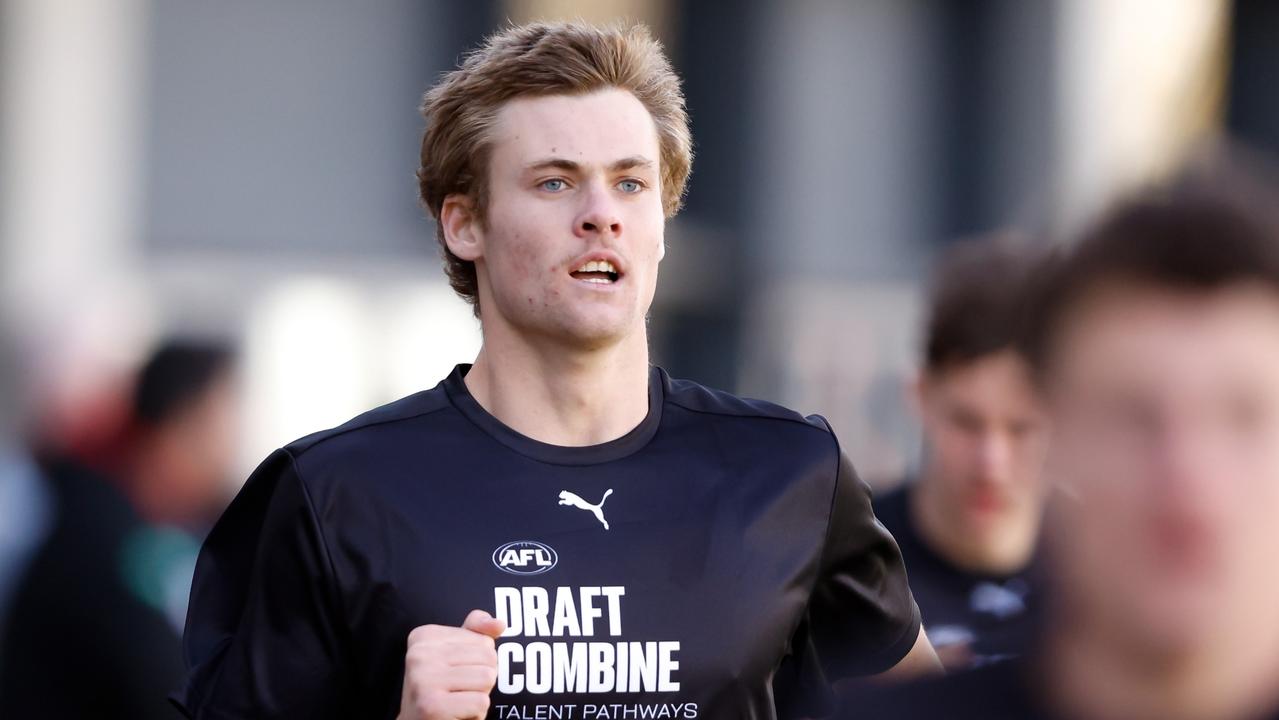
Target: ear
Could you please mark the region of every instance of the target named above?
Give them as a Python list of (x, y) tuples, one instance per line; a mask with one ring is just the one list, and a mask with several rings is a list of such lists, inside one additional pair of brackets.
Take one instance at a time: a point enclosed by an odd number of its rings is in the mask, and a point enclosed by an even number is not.
[(663, 234), (659, 247), (658, 259), (659, 263), (664, 257), (666, 253), (666, 240)]
[(479, 216), (476, 211), (475, 202), (470, 196), (459, 193), (447, 195), (442, 205), (440, 213), (440, 220), (446, 246), (456, 256), (460, 259), (473, 262), (483, 256), (484, 237)]

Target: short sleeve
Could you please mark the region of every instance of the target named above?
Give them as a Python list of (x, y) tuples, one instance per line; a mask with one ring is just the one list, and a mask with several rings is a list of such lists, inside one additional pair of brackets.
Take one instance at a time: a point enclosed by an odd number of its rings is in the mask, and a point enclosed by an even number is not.
[(341, 629), (339, 597), (327, 549), (310, 498), (288, 450), (278, 450), (255, 471), (206, 539), (197, 562), (183, 643), (187, 672), (185, 684), (170, 697), (189, 718), (202, 719), (307, 717), (312, 719), (349, 717), (359, 713), (351, 712), (344, 649), (348, 640)]
[(774, 675), (773, 687), (779, 718), (823, 717), (834, 710), (833, 683), (850, 678), (874, 674), (891, 668), (911, 650), (919, 634), (920, 614), (910, 589), (900, 550), (890, 533), (873, 515), (870, 488), (859, 478), (847, 456), (839, 451), (830, 515), (824, 547), (808, 608), (792, 637), (788, 654)]
[(830, 682), (850, 677), (873, 674), (890, 669), (914, 647), (920, 628), (920, 613), (909, 586), (900, 550), (892, 535), (875, 517), (871, 503), (871, 489), (857, 475), (848, 457), (840, 451), (831, 519), (823, 557), (810, 604), (808, 617), (812, 630), (812, 639), (824, 672)]

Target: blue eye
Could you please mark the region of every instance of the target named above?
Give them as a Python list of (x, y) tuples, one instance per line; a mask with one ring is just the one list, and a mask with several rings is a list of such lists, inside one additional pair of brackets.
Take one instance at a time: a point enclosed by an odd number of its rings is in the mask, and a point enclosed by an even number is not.
[(554, 178), (543, 181), (540, 185), (541, 189), (551, 192), (560, 192), (566, 188), (566, 184), (563, 179), (555, 178)]
[(638, 180), (624, 180), (618, 183), (617, 187), (625, 193), (630, 194), (638, 193), (643, 189), (643, 185)]

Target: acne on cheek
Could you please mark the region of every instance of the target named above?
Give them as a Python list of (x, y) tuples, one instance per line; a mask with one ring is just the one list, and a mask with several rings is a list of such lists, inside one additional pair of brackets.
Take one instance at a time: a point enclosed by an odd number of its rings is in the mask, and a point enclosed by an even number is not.
[(513, 242), (510, 247), (511, 252), (509, 266), (516, 277), (521, 280), (527, 279), (535, 272), (533, 251), (529, 248), (524, 247), (519, 236), (515, 234), (512, 238)]

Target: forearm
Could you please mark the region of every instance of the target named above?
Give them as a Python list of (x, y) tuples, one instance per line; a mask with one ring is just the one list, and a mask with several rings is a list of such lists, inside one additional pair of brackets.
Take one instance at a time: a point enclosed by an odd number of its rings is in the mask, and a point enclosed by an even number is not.
[(916, 642), (910, 651), (893, 667), (868, 679), (874, 682), (896, 682), (920, 678), (928, 676), (944, 674), (943, 666), (936, 652), (921, 626)]

